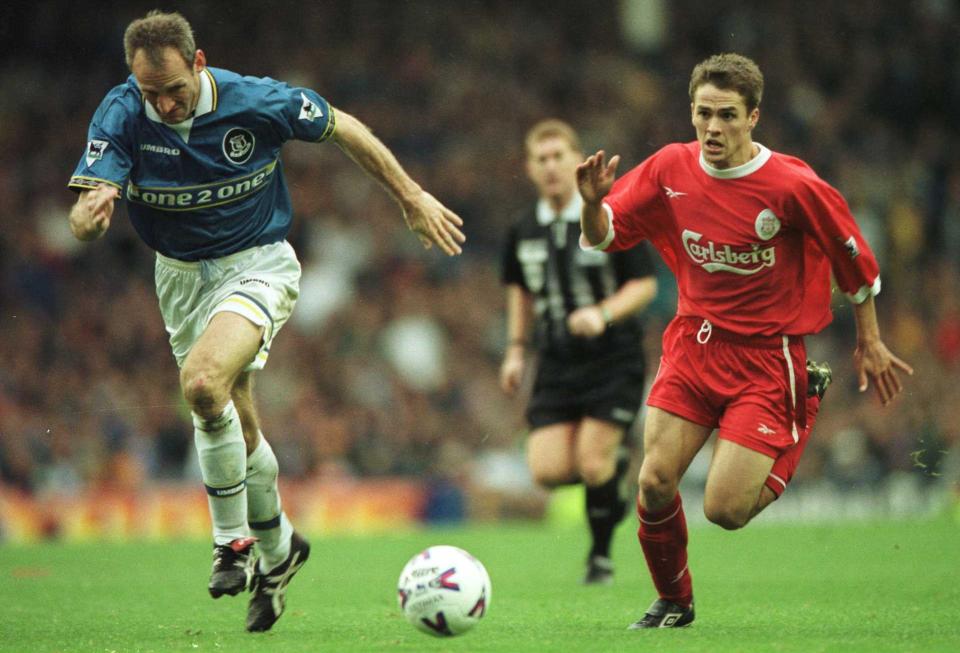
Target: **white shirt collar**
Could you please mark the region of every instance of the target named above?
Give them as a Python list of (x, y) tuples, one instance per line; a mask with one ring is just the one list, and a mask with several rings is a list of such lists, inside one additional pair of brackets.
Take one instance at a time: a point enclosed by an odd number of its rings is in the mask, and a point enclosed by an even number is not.
[(724, 179), (732, 179), (745, 177), (760, 169), (770, 158), (772, 154), (770, 150), (761, 144), (755, 142), (760, 152), (750, 160), (743, 164), (732, 168), (723, 169), (719, 169), (713, 166), (706, 161), (701, 150), (699, 157), (699, 162), (702, 169), (709, 175), (715, 178)]
[[(575, 222), (579, 223), (582, 210), (582, 198), (578, 192), (574, 192), (572, 199), (559, 213), (560, 217), (566, 222)], [(557, 214), (553, 209), (547, 200), (542, 198), (538, 201), (536, 211), (538, 224), (542, 226), (547, 226), (553, 222)]]
[[(209, 71), (205, 68), (199, 73), (199, 96), (196, 108), (192, 116), (177, 124), (167, 125), (181, 136), (184, 142), (188, 142), (190, 133), (194, 119), (212, 111), (214, 99), (213, 83)], [(144, 101), (145, 114), (153, 122), (164, 123), (150, 102)]]

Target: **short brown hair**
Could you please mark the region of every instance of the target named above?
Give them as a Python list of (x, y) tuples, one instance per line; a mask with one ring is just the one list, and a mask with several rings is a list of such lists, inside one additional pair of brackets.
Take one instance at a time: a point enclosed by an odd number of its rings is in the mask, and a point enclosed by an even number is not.
[(564, 138), (575, 152), (582, 152), (578, 135), (571, 125), (564, 121), (557, 119), (548, 119), (536, 123), (527, 133), (525, 139), (525, 148), (528, 155), (531, 153), (533, 145), (548, 138), (557, 137)]
[(174, 12), (167, 13), (159, 10), (152, 10), (145, 17), (132, 21), (124, 33), (124, 47), (127, 66), (132, 68), (132, 63), (137, 50), (143, 49), (151, 64), (159, 67), (163, 62), (163, 48), (174, 47), (189, 65), (193, 62), (196, 50), (192, 28), (189, 23), (180, 13)]
[(743, 97), (748, 113), (758, 107), (761, 102), (764, 82), (762, 73), (756, 63), (747, 57), (738, 54), (726, 53), (712, 56), (695, 66), (692, 72), (689, 88), (689, 95), (692, 102), (698, 88), (709, 83), (723, 90), (735, 90)]

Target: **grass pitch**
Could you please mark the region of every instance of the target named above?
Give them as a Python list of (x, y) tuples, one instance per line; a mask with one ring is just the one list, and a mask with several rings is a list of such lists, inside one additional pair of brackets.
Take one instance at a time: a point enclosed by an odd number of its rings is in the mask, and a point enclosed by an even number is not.
[[(619, 530), (615, 547), (617, 579), (613, 588), (579, 586), (587, 539), (585, 531), (518, 525), (432, 530), (377, 537), (312, 537), (312, 557), (290, 587), (287, 612), (270, 633), (253, 635), (243, 632), (246, 597), (210, 599), (205, 589), (211, 552), (206, 542), (0, 546), (0, 652), (266, 652), (441, 651), (461, 652), (634, 651), (855, 652), (960, 651), (960, 524), (947, 518), (929, 522), (807, 526), (757, 523), (732, 534), (711, 526), (692, 528), (690, 556), (699, 614), (691, 628), (648, 632), (625, 631), (654, 597), (631, 522)], [(473, 631), (455, 639), (436, 639), (415, 631), (400, 615), (395, 600), (396, 578), (408, 558), (427, 545), (445, 543), (463, 547), (481, 559), (491, 574), (493, 591), (489, 613)]]

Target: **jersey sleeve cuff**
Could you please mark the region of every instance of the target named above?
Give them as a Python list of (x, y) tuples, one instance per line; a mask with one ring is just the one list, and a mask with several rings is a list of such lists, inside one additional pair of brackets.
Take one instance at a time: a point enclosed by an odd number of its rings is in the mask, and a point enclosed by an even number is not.
[(318, 138), (316, 142), (320, 143), (329, 139), (334, 133), (336, 129), (336, 113), (333, 107), (328, 104), (327, 106), (329, 115), (326, 127), (322, 135)]
[(602, 206), (607, 216), (607, 233), (605, 238), (599, 243), (595, 245), (591, 245), (587, 240), (582, 232), (580, 236), (579, 243), (581, 249), (586, 251), (597, 250), (601, 251), (606, 249), (614, 239), (615, 235), (613, 224), (613, 212), (611, 207), (607, 204), (603, 202)]
[(68, 183), (68, 188), (77, 191), (93, 190), (101, 184), (106, 184), (114, 187), (122, 191), (122, 186), (116, 182), (106, 179), (83, 176), (73, 176)]
[(863, 285), (855, 294), (847, 293), (848, 298), (855, 304), (860, 304), (869, 297), (879, 295), (881, 288), (881, 281), (879, 275), (871, 285)]

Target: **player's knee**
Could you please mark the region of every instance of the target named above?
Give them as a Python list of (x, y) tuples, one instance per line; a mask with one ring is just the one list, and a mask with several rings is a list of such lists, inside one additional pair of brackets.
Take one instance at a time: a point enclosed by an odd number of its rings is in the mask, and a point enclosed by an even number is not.
[(711, 522), (718, 525), (727, 530), (736, 530), (742, 528), (749, 522), (751, 514), (749, 509), (744, 509), (741, 507), (722, 502), (705, 499), (704, 504), (704, 513), (707, 519)]
[(214, 419), (220, 414), (229, 400), (230, 394), (228, 389), (214, 379), (212, 375), (200, 369), (191, 369), (183, 368), (180, 377), (182, 394), (194, 413), (206, 419)]
[(656, 466), (644, 464), (641, 468), (638, 480), (641, 504), (648, 510), (656, 510), (668, 504), (674, 497), (678, 490), (678, 480)]

